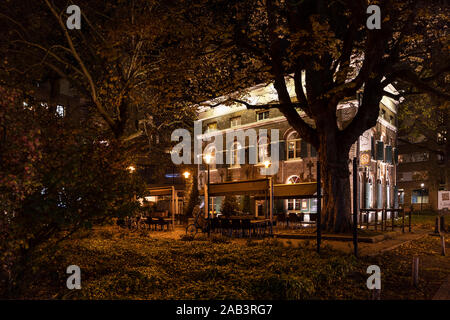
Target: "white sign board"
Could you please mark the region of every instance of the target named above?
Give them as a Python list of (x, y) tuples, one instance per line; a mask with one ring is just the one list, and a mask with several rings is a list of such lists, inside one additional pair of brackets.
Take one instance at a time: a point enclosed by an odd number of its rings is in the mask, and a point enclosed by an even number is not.
[(450, 209), (450, 191), (438, 191), (438, 210), (441, 210), (447, 208), (449, 211)]
[(371, 129), (367, 130), (360, 136), (360, 150), (361, 152), (366, 151), (370, 151), (371, 149)]

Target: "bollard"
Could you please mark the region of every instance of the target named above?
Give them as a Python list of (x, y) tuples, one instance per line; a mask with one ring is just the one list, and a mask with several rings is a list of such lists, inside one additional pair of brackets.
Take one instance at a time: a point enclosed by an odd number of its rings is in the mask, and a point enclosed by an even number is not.
[(442, 233), (441, 235), (441, 252), (442, 256), (443, 256), (447, 255), (445, 253), (445, 237)]
[(440, 218), (439, 216), (436, 216), (435, 221), (435, 232), (436, 234), (440, 234), (441, 231)]
[(419, 278), (419, 257), (413, 257), (412, 268), (412, 285), (416, 287), (418, 286)]

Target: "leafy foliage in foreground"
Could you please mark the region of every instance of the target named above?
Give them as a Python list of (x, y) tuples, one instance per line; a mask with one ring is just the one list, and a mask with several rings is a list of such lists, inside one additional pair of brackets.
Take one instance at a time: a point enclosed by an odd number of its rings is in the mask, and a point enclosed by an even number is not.
[(118, 143), (102, 143), (94, 125), (88, 121), (77, 123), (73, 121), (67, 122), (52, 112), (48, 106), (30, 101), (28, 105), (22, 104), (19, 92), (0, 88), (0, 120), (2, 135), (0, 146), (1, 159), (0, 168), (0, 262), (0, 296), (6, 291), (9, 296), (23, 284), (22, 277), (33, 264), (32, 258), (35, 251), (52, 245), (76, 231), (109, 221), (114, 217), (129, 215), (136, 211), (139, 204), (133, 197), (143, 191), (143, 183), (135, 176), (130, 174), (126, 169), (129, 160)]
[[(23, 298), (117, 299), (325, 299), (358, 297), (358, 290), (364, 290), (365, 280), (361, 279), (357, 290), (350, 290), (348, 278), (353, 278), (357, 262), (352, 256), (341, 254), (331, 254), (328, 248), (319, 256), (312, 246), (306, 245), (298, 248), (286, 247), (275, 241), (251, 241), (247, 244), (214, 240), (201, 239), (197, 241), (159, 240), (146, 236), (124, 232), (101, 231), (95, 233), (88, 238), (65, 241), (59, 249), (54, 252), (43, 254), (37, 267), (40, 271), (29, 276), (33, 280)], [(82, 273), (82, 290), (69, 291), (65, 286), (67, 275), (65, 271), (66, 267), (72, 264), (80, 266)]]

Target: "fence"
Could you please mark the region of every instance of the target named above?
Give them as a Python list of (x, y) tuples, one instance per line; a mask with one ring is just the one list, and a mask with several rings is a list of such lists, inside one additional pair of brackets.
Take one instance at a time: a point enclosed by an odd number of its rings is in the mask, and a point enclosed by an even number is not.
[[(405, 223), (406, 213), (403, 208), (385, 208), (381, 209), (369, 208), (360, 209), (359, 214), (358, 225), (360, 229), (365, 227), (368, 231), (372, 226), (374, 230), (386, 231), (389, 229), (393, 230), (396, 228), (401, 228), (403, 233), (405, 232)], [(407, 210), (408, 216), (408, 231), (411, 232), (411, 222), (412, 210)]]

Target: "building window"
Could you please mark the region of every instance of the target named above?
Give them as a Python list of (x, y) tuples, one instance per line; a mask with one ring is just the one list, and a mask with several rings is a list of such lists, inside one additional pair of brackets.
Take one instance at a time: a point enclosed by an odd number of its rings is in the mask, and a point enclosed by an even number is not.
[(258, 112), (257, 115), (257, 121), (260, 121), (265, 120), (269, 118), (269, 111), (265, 111), (261, 112)]
[(64, 106), (60, 105), (57, 105), (56, 108), (56, 114), (61, 117), (64, 117), (65, 115), (65, 110)]
[(428, 172), (426, 171), (415, 171), (411, 172), (400, 172), (399, 175), (399, 181), (405, 182), (412, 181), (424, 181), (428, 180)]
[(269, 142), (270, 144), (268, 137), (264, 136), (262, 137), (260, 137), (258, 141), (258, 150), (259, 158), (258, 158), (260, 163), (264, 162), (266, 160), (270, 157), (269, 152)]
[(398, 196), (399, 202), (399, 204), (403, 205), (404, 203), (404, 190), (399, 190)]
[(412, 191), (411, 202), (411, 203), (415, 204), (428, 203), (428, 189), (418, 189)]
[(232, 145), (232, 164), (229, 165), (232, 167), (240, 167), (240, 157), (239, 152), (240, 154), (241, 147), (240, 143), (236, 142)]
[[(288, 199), (287, 202), (287, 210), (293, 211), (297, 211), (301, 210), (302, 202), (302, 200), (300, 199)], [(288, 178), (287, 183), (288, 184), (292, 184), (299, 183), (301, 182), (299, 177), (297, 176), (292, 176)]]
[[(210, 164), (210, 169), (212, 170), (216, 169), (216, 150), (214, 146), (210, 146), (205, 150), (205, 154), (210, 154), (211, 156)], [(206, 162), (205, 165), (206, 167)]]
[(241, 116), (236, 116), (238, 117), (234, 117), (230, 119), (230, 127), (234, 127), (242, 125), (241, 124)]
[(394, 118), (391, 114), (391, 116), (389, 116), (389, 121), (391, 124), (395, 124)]
[(301, 144), (301, 140), (297, 132), (293, 132), (288, 136), (286, 145), (287, 149), (287, 159), (295, 159), (300, 158)]
[(216, 131), (217, 129), (217, 122), (213, 122), (208, 124), (207, 125), (207, 132), (209, 132)]
[(403, 154), (399, 155), (399, 163), (419, 162), (428, 161), (429, 159), (429, 152), (417, 152), (415, 153), (407, 154)]

